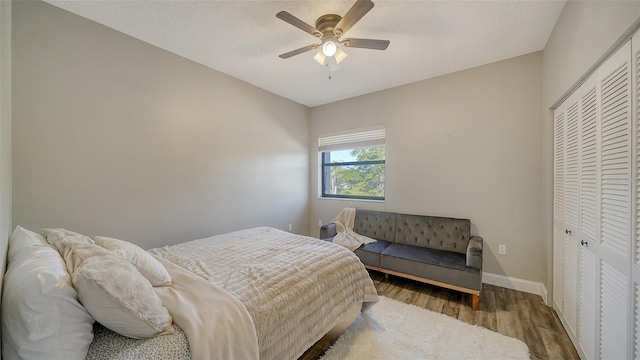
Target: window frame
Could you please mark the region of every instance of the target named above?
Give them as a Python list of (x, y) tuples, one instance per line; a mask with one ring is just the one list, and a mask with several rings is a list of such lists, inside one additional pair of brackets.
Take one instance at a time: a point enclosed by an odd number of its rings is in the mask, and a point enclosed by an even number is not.
[[(385, 201), (386, 195), (386, 145), (385, 148), (385, 160), (379, 160), (356, 161), (346, 162), (328, 162), (327, 160), (331, 151), (326, 151), (320, 152), (321, 162), (321, 167), (320, 171), (321, 175), (321, 198), (353, 199), (354, 200), (364, 200)], [(367, 165), (377, 165), (380, 164), (385, 165), (384, 172), (385, 170), (385, 197), (374, 196), (347, 195), (327, 193), (327, 184), (330, 180), (330, 169), (333, 167)], [(381, 145), (372, 145), (374, 146), (355, 147), (358, 148), (366, 148), (379, 146)]]

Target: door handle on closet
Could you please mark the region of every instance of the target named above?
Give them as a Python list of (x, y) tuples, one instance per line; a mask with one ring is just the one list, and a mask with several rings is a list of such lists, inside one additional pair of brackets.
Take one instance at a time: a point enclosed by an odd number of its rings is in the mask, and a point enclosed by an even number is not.
[(571, 230), (566, 229), (565, 232), (567, 234), (571, 235)]
[(588, 245), (588, 242), (584, 240), (580, 240), (582, 241), (580, 242), (582, 246), (584, 246)]

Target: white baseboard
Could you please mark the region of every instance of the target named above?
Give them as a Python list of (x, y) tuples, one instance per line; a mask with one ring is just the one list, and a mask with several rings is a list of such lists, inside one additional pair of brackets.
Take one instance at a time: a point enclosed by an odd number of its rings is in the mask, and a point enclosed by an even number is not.
[(547, 305), (547, 296), (548, 296), (546, 288), (542, 283), (505, 276), (491, 273), (483, 272), (482, 279), (483, 283), (485, 283), (510, 289), (530, 293), (541, 296)]
[(549, 304), (550, 304), (548, 297), (548, 293), (546, 287), (545, 288), (544, 284), (540, 283), (541, 290), (542, 294), (540, 294), (543, 300), (545, 305), (550, 306)]

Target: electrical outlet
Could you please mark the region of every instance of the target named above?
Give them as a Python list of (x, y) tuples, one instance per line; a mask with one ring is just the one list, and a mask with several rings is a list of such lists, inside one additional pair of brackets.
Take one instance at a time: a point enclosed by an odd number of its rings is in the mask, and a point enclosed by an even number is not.
[(289, 224), (288, 226), (288, 230), (291, 231), (292, 231), (292, 224)]
[(323, 222), (320, 218), (318, 221), (318, 226), (322, 226), (323, 224)]
[(506, 245), (499, 245), (498, 252), (499, 255), (506, 255)]

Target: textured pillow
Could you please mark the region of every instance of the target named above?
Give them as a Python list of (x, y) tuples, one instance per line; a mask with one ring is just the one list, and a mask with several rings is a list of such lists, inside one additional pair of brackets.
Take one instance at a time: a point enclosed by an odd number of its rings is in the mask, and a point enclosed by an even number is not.
[(49, 245), (41, 235), (16, 226), (9, 241), (9, 257), (3, 286), (1, 310), (2, 334), (2, 355), (4, 359), (82, 359), (86, 357), (89, 346), (93, 339), (93, 319), (87, 311), (79, 302), (63, 260), (57, 250)]
[(66, 265), (67, 270), (71, 275), (77, 266), (74, 262), (83, 258), (74, 258), (69, 256), (72, 252), (67, 251), (72, 245), (77, 243), (82, 244), (95, 244), (93, 240), (87, 236), (69, 230), (58, 228), (45, 228), (40, 230), (48, 243), (58, 249), (59, 253), (62, 255)]
[(153, 289), (149, 281), (142, 276), (131, 263), (122, 257), (94, 244), (78, 242), (72, 240), (60, 239), (55, 242), (58, 249), (64, 256), (80, 301), (92, 316), (104, 326), (122, 335), (137, 339), (148, 338), (158, 335), (172, 332), (172, 318)]
[(113, 238), (96, 236), (94, 239), (95, 243), (122, 256), (135, 266), (140, 273), (154, 286), (164, 286), (171, 285), (171, 278), (164, 266), (150, 254), (143, 249), (132, 243)]
[(72, 242), (89, 243), (93, 244), (95, 242), (86, 236), (75, 232), (64, 229), (58, 228), (46, 228), (40, 230), (50, 245), (56, 246), (55, 242), (61, 239), (66, 239)]

